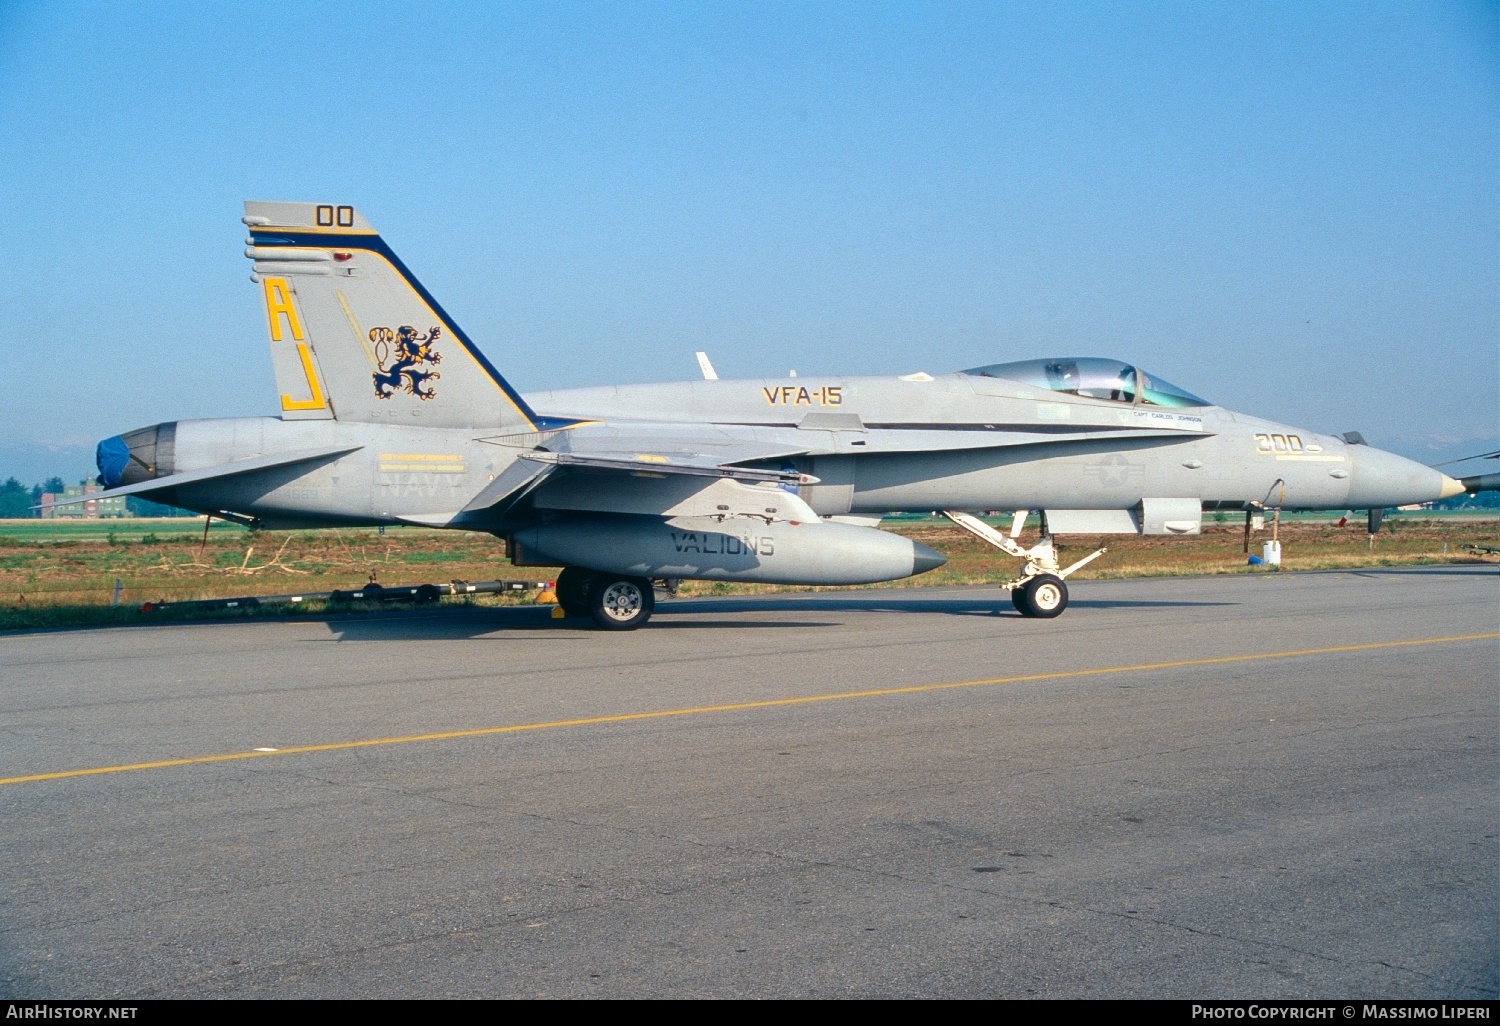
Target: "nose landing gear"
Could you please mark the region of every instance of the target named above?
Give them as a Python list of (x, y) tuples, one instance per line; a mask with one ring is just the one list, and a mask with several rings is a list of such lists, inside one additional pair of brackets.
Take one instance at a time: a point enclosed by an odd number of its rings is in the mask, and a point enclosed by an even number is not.
[(1024, 617), (1051, 618), (1060, 615), (1068, 604), (1068, 593), (1065, 578), (1106, 552), (1108, 548), (1101, 548), (1065, 568), (1059, 568), (1051, 536), (1048, 532), (1045, 513), (1042, 518), (1042, 537), (1036, 545), (1028, 548), (1016, 541), (1030, 511), (1018, 510), (1008, 537), (971, 514), (959, 511), (943, 511), (944, 516), (971, 534), (1009, 554), (1027, 560), (1021, 576), (999, 587), (1010, 591), (1012, 604)]
[(1068, 595), (1066, 584), (1060, 577), (1050, 574), (1042, 574), (1032, 578), (1023, 585), (1011, 589), (1012, 604), (1024, 616), (1043, 618), (1051, 618), (1060, 615), (1067, 605)]

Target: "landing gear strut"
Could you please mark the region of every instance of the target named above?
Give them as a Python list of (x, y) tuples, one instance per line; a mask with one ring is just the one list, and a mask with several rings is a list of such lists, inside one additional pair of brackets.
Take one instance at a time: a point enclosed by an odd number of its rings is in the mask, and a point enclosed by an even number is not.
[(984, 541), (1009, 554), (1027, 560), (1020, 577), (999, 586), (1010, 591), (1012, 604), (1025, 617), (1049, 618), (1059, 616), (1067, 606), (1068, 596), (1065, 578), (1106, 552), (1108, 548), (1101, 548), (1065, 568), (1059, 568), (1051, 536), (1048, 532), (1045, 514), (1042, 519), (1042, 537), (1034, 547), (1026, 548), (1017, 541), (1029, 511), (1018, 510), (1008, 537), (971, 514), (959, 511), (943, 511), (943, 515), (960, 527)]

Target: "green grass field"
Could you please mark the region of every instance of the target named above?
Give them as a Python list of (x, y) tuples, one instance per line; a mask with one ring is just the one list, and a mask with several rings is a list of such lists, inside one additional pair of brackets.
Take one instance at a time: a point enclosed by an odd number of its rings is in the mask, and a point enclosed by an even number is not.
[[(139, 543), (144, 539), (190, 538), (195, 541), (203, 536), (203, 517), (182, 517), (178, 518), (135, 518), (102, 520), (40, 519), (0, 520), (0, 545), (10, 547), (73, 542), (108, 543), (112, 537), (117, 542)], [(245, 527), (216, 519), (211, 525), (210, 532), (213, 537), (248, 533)]]
[[(555, 577), (556, 569), (510, 566), (501, 541), (489, 535), (415, 528), (256, 532), (215, 520), (205, 540), (201, 518), (101, 521), (0, 520), (0, 629), (135, 622), (162, 614), (140, 614), (141, 604), (359, 588), (373, 579), (386, 586), (492, 580), (538, 581)], [(1284, 570), (1498, 561), (1464, 548), (1465, 544), (1500, 547), (1500, 519), (1495, 514), (1418, 512), (1395, 513), (1372, 544), (1360, 516), (1341, 528), (1327, 515), (1286, 517), (1280, 527)], [(1076, 580), (1113, 577), (1269, 572), (1246, 564), (1240, 515), (1209, 516), (1199, 537), (1062, 537), (1059, 558), (1065, 565), (1103, 544), (1110, 552), (1078, 573)], [(996, 584), (1015, 576), (1020, 562), (980, 542), (939, 517), (889, 517), (883, 528), (913, 537), (947, 555), (948, 564), (918, 578), (876, 586)], [(682, 595), (759, 593), (808, 589), (769, 585), (684, 582)], [(507, 604), (532, 598), (508, 595), (469, 601)], [(1251, 552), (1259, 553), (1270, 528), (1252, 536)], [(1037, 537), (1034, 522), (1022, 541)], [(317, 612), (311, 604), (293, 612)]]

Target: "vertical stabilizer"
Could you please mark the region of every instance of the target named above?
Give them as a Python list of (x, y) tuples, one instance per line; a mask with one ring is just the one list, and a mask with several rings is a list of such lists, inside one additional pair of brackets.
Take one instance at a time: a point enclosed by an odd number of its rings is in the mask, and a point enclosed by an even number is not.
[(545, 427), (487, 359), (355, 209), (345, 205), (247, 201), (244, 220), (250, 231), (246, 252), (265, 307), (282, 417), (529, 431)]

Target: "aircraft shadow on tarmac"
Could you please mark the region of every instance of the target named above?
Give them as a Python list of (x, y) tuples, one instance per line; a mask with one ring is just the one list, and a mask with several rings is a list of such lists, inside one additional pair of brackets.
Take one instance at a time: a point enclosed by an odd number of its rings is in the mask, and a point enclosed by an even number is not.
[[(511, 640), (584, 643), (608, 637), (608, 633), (597, 630), (591, 621), (584, 619), (552, 620), (545, 610), (522, 608), (469, 611), (467, 615), (432, 613), (418, 615), (380, 614), (366, 618), (342, 620), (331, 618), (326, 621), (329, 632), (342, 642), (409, 640), (431, 641), (505, 637)], [(756, 620), (674, 621), (656, 619), (647, 630), (731, 628), (770, 629), (838, 627), (838, 622)]]
[[(674, 614), (747, 614), (873, 612), (1023, 619), (1003, 597), (923, 599), (897, 599), (878, 596), (832, 595), (824, 597), (764, 596), (685, 599), (662, 603), (649, 631), (673, 630), (827, 628), (844, 626), (841, 621), (826, 620), (730, 619), (677, 619)], [(581, 641), (603, 636), (587, 618), (551, 619), (549, 607), (520, 607), (379, 613), (365, 616), (320, 618), (340, 641), (463, 640), (500, 633), (551, 641)], [(1121, 600), (1076, 599), (1071, 605), (1091, 609), (1199, 607), (1233, 606), (1239, 603), (1212, 601)]]
[[(800, 612), (880, 612), (1021, 618), (1002, 595), (987, 592), (970, 597), (898, 598), (872, 593), (704, 597), (663, 602), (658, 610), (669, 618), (656, 621), (650, 629), (764, 629), (838, 627), (839, 621), (818, 621), (671, 619), (671, 614), (726, 614)], [(596, 633), (588, 619), (551, 620), (549, 606), (521, 606), (492, 608), (448, 608), (298, 617), (304, 621), (322, 621), (340, 640), (465, 639), (505, 632), (551, 640), (583, 640)], [(1357, 568), (1323, 571), (1372, 578), (1399, 577), (1420, 574), (1427, 576), (1500, 576), (1500, 567), (1482, 564), (1456, 566)], [(1138, 609), (1233, 606), (1238, 602), (1137, 599), (1101, 599), (1073, 598), (1069, 607), (1081, 609)], [(120, 626), (113, 629), (153, 626), (146, 623)], [(243, 622), (266, 623), (263, 619)]]
[[(1020, 614), (1013, 609), (1006, 595), (980, 597), (891, 599), (874, 596), (838, 595), (802, 598), (765, 597), (758, 601), (753, 597), (736, 597), (678, 600), (658, 607), (662, 613), (782, 611), (838, 611), (887, 612), (990, 616), (997, 614), (1020, 618)], [(1073, 599), (1069, 608), (1147, 608), (1224, 606), (1240, 604), (1235, 602), (1199, 601)]]

